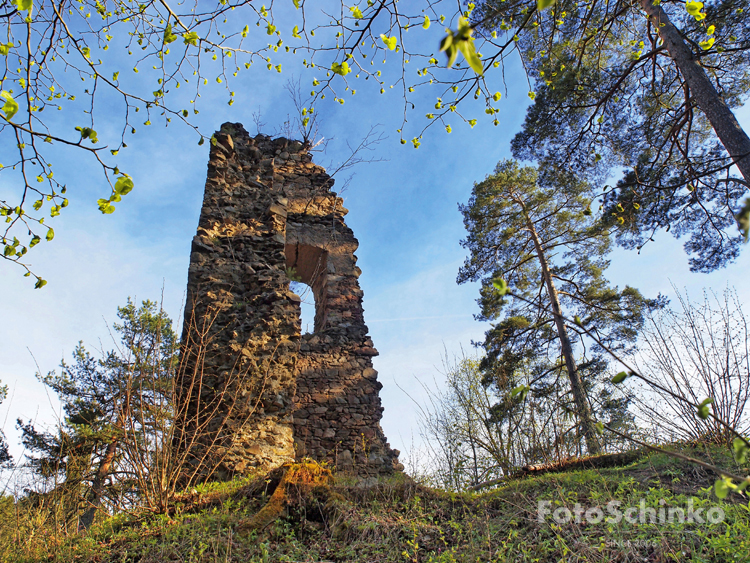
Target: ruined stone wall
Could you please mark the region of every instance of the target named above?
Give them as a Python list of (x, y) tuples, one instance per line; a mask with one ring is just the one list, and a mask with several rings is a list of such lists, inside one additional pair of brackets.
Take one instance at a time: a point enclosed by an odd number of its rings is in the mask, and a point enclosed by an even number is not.
[[(191, 253), (183, 339), (186, 362), (180, 376), (180, 408), (185, 412), (183, 430), (177, 438), (179, 448), (190, 455), (192, 465), (205, 467), (205, 478), (215, 469), (221, 478), (256, 467), (272, 468), (292, 459), (308, 456), (365, 474), (387, 473), (399, 468), (396, 451), (389, 448), (379, 423), (383, 410), (377, 393), (381, 386), (371, 362), (376, 353), (364, 322), (355, 253), (358, 242), (343, 220), (347, 211), (331, 189), (333, 181), (299, 142), (260, 136), (251, 138), (240, 124), (224, 124), (211, 149), (203, 206)], [(300, 297), (290, 290), (290, 276), (310, 287), (316, 302), (314, 333), (300, 336)]]

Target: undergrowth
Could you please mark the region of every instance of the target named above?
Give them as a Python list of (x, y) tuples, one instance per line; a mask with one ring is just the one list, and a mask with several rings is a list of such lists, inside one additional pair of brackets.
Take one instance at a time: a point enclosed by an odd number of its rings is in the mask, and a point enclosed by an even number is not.
[[(0, 562), (126, 563), (175, 562), (397, 562), (408, 563), (495, 562), (655, 562), (680, 561), (703, 562), (750, 561), (750, 509), (746, 498), (736, 494), (727, 501), (718, 501), (711, 490), (716, 476), (658, 453), (624, 467), (551, 473), (511, 481), (485, 493), (454, 493), (431, 489), (401, 474), (380, 479), (377, 484), (337, 475), (312, 462), (278, 469), (266, 475), (195, 488), (180, 495), (171, 514), (123, 513), (99, 520), (86, 535), (56, 530), (51, 513), (44, 514), (27, 501), (15, 502), (9, 496), (0, 500)], [(629, 507), (659, 510), (692, 506), (694, 510), (722, 509), (723, 519), (714, 523), (667, 522), (589, 521), (555, 523), (551, 515), (556, 510), (573, 512), (577, 502), (582, 511), (600, 509), (606, 514), (610, 502), (619, 500), (622, 511)], [(733, 463), (730, 456), (718, 449), (697, 447), (689, 451), (724, 466)], [(541, 501), (550, 513), (540, 519), (538, 508)]]

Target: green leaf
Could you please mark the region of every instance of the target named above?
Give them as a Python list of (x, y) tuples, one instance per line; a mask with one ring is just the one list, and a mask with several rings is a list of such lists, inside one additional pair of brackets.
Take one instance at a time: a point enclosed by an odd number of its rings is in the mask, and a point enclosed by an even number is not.
[(177, 35), (173, 33), (171, 24), (167, 23), (164, 31), (163, 38), (164, 44), (169, 44), (173, 42), (177, 39)]
[(360, 9), (361, 8), (354, 6), (356, 7), (351, 7), (348, 9), (352, 12), (352, 16), (357, 19), (362, 19), (363, 15)]
[(497, 294), (501, 296), (505, 295), (508, 291), (508, 287), (507, 282), (501, 278), (497, 278), (492, 281), (493, 286), (496, 290)]
[(114, 189), (115, 193), (121, 195), (121, 196), (126, 195), (132, 191), (134, 184), (132, 179), (128, 175), (124, 175), (116, 180)]
[(630, 374), (624, 371), (622, 371), (617, 374), (612, 380), (612, 384), (617, 384), (621, 383), (630, 376)]
[(195, 32), (187, 32), (182, 35), (185, 44), (189, 45), (198, 46), (199, 35)]
[(555, 0), (537, 0), (537, 9), (540, 11), (544, 10), (549, 7), (553, 5), (555, 2)]
[(13, 43), (8, 43), (6, 44), (0, 44), (0, 55), (7, 56), (11, 48), (14, 46)]
[(463, 54), (470, 67), (479, 75), (483, 75), (483, 67), (474, 45), (474, 41), (472, 37), (473, 29), (466, 18), (460, 16), (457, 32), (447, 29), (447, 34), (440, 43), (440, 51), (445, 51), (448, 58), (448, 65), (449, 69), (453, 64), (459, 51)]
[(99, 206), (98, 206), (100, 210), (103, 214), (111, 214), (115, 211), (115, 207), (108, 201), (110, 200), (98, 200)]
[(729, 485), (725, 479), (720, 479), (715, 482), (714, 491), (716, 495), (719, 499), (725, 499), (728, 494), (730, 489)]
[(733, 440), (733, 447), (735, 458), (738, 463), (743, 464), (747, 461), (748, 457), (748, 453), (750, 453), (750, 448), (747, 443), (743, 438), (738, 437)]
[(477, 54), (473, 39), (469, 37), (469, 39), (458, 42), (458, 49), (461, 51), (470, 67), (474, 70), (477, 75), (483, 75), (483, 66), (481, 60)]
[(342, 76), (346, 76), (351, 70), (347, 62), (343, 61), (342, 63), (332, 62), (331, 71)]
[(745, 238), (745, 242), (747, 242), (750, 235), (750, 197), (748, 197), (740, 210), (740, 212), (735, 215), (735, 219), (737, 219), (737, 227)]
[(440, 49), (445, 50), (448, 58), (447, 67), (451, 68), (455, 61), (457, 57), (458, 53), (458, 49), (455, 43), (449, 41), (450, 45), (445, 49)]
[(705, 14), (701, 13), (701, 9), (702, 9), (704, 5), (702, 2), (697, 1), (687, 0), (685, 7), (687, 12), (691, 15), (698, 21), (705, 19)]
[(37, 280), (34, 287), (36, 289), (40, 289), (46, 285), (47, 283), (47, 281), (41, 278), (37, 278)]
[(294, 5), (296, 9), (299, 9), (300, 7), (300, 1), (298, 0), (292, 0)]
[(440, 47), (440, 51), (447, 51), (452, 45), (454, 36), (452, 31), (449, 30), (448, 34), (441, 40)]
[(249, 32), (249, 27), (247, 24), (243, 29), (241, 33), (241, 35), (243, 38), (247, 37), (247, 36)]
[(389, 50), (395, 50), (397, 43), (397, 39), (395, 36), (387, 37), (386, 35), (382, 34), (381, 33), (380, 37), (383, 42)]
[(710, 413), (709, 406), (711, 404), (714, 402), (714, 399), (709, 397), (700, 403), (697, 408), (697, 413), (700, 418), (704, 420), (708, 418)]
[(12, 0), (13, 5), (15, 5), (19, 11), (27, 11), (30, 17), (32, 11), (33, 5), (33, 0)]
[(17, 102), (13, 98), (11, 94), (3, 90), (0, 91), (0, 95), (5, 101), (4, 105), (0, 110), (5, 113), (5, 119), (9, 121), (18, 111), (19, 107)]
[(701, 42), (699, 42), (699, 46), (704, 50), (706, 50), (710, 49), (713, 45), (715, 41), (715, 37), (710, 37), (706, 40)]
[(54, 231), (52, 228), (48, 228), (48, 230), (45, 238), (46, 238), (47, 241), (49, 241), (53, 240), (54, 236)]
[(518, 396), (520, 401), (526, 400), (525, 399), (530, 390), (530, 387), (526, 385), (521, 385), (511, 390), (511, 397), (514, 398)]
[(424, 30), (429, 29), (431, 23), (429, 17), (427, 16), (425, 16), (423, 25), (422, 26)]

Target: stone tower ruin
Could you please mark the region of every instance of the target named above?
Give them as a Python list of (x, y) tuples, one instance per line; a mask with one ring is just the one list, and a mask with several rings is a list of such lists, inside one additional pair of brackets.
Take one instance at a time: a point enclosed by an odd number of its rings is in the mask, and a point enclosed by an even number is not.
[[(241, 125), (226, 123), (212, 141), (204, 199), (197, 234), (192, 243), (183, 334), (183, 365), (177, 382), (182, 425), (177, 441), (195, 467), (205, 467), (203, 478), (241, 474), (254, 467), (271, 468), (304, 457), (330, 461), (339, 468), (370, 476), (402, 469), (397, 459), (398, 451), (390, 448), (379, 424), (383, 409), (377, 392), (382, 387), (371, 361), (376, 352), (363, 319), (362, 296), (354, 253), (359, 243), (343, 220), (347, 211), (331, 189), (333, 182), (324, 169), (312, 163), (312, 157), (300, 142), (260, 135), (252, 139)], [(290, 290), (290, 280), (309, 285), (315, 300), (314, 333), (301, 335), (300, 297)]]

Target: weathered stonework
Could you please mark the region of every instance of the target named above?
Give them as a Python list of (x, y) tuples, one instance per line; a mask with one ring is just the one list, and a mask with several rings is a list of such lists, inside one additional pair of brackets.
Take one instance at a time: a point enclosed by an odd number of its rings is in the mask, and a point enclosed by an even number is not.
[[(347, 211), (331, 189), (333, 181), (299, 142), (259, 135), (252, 139), (240, 124), (223, 124), (211, 149), (203, 206), (191, 253), (183, 339), (187, 369), (180, 375), (181, 403), (185, 411), (181, 447), (189, 452), (193, 466), (201, 465), (223, 477), (256, 467), (271, 468), (296, 458), (310, 457), (367, 475), (387, 473), (401, 469), (396, 452), (388, 446), (379, 423), (383, 409), (377, 392), (381, 387), (371, 361), (377, 353), (364, 325), (361, 290), (357, 280), (360, 274), (354, 254), (358, 243), (343, 218)], [(290, 276), (310, 286), (316, 301), (315, 333), (300, 335), (300, 297), (290, 290)]]

